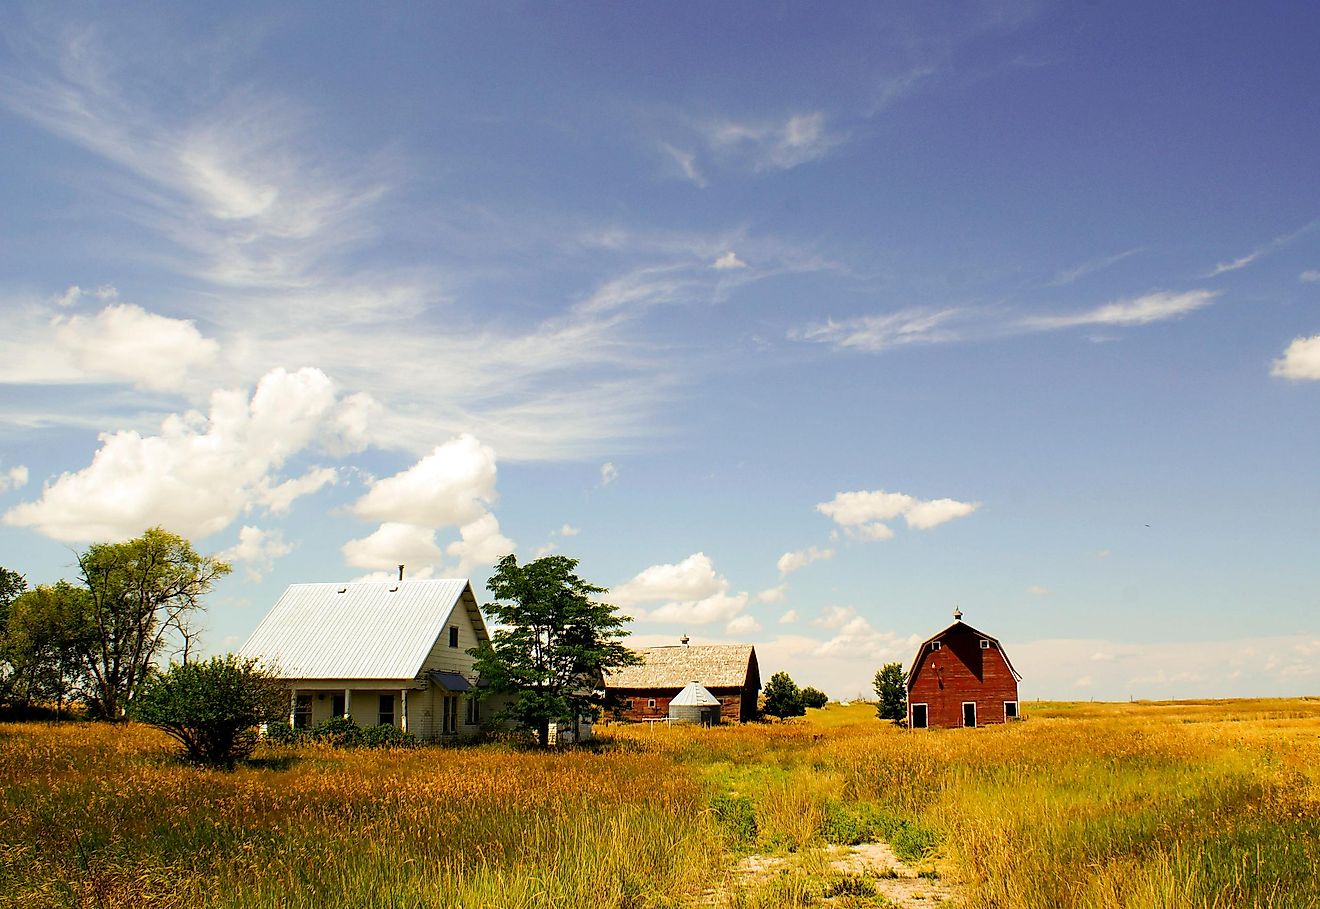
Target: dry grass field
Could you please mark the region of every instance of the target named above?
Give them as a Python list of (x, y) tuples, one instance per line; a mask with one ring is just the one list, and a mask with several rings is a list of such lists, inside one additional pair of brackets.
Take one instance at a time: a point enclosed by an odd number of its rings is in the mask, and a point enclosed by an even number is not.
[(1320, 907), (1320, 699), (1160, 704), (1023, 704), (1027, 722), (977, 730), (906, 732), (872, 720), (870, 706), (831, 707), (791, 724), (698, 730), (610, 726), (596, 748), (542, 754), (505, 745), (345, 752), (314, 746), (260, 751), (257, 761), (230, 774), (177, 764), (164, 737), (148, 729), (72, 723), (0, 726), (0, 907), (182, 907), (678, 907), (885, 906), (884, 870), (840, 870), (829, 844), (880, 841), (965, 907)]

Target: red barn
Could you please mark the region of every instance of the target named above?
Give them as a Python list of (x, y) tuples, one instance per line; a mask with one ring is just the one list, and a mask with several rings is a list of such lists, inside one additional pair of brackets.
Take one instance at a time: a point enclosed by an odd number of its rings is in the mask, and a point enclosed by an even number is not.
[(1018, 682), (1021, 677), (1013, 667), (998, 640), (963, 623), (960, 610), (954, 610), (955, 622), (921, 644), (906, 679), (909, 729), (969, 727), (1001, 723), (1018, 718)]
[(621, 706), (618, 712), (619, 718), (631, 720), (654, 720), (668, 717), (670, 701), (691, 682), (697, 681), (720, 701), (724, 721), (749, 721), (756, 718), (758, 693), (761, 686), (758, 663), (754, 647), (746, 644), (688, 645), (684, 635), (682, 646), (664, 646), (637, 650), (643, 662), (636, 666), (620, 668), (606, 675), (606, 691)]

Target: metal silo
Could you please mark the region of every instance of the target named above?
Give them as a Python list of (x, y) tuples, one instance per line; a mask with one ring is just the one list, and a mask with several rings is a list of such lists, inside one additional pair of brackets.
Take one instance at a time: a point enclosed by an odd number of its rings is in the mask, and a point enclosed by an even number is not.
[(704, 726), (717, 725), (721, 720), (721, 702), (695, 679), (672, 699), (669, 706), (669, 718), (671, 724), (699, 724)]

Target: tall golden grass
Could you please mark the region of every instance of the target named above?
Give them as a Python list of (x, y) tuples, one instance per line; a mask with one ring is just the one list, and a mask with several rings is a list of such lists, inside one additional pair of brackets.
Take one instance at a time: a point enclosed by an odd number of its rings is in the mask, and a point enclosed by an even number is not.
[[(967, 907), (1320, 907), (1320, 701), (1293, 700), (1121, 705), (1037, 705), (1024, 723), (973, 730), (909, 732), (876, 722), (869, 707), (829, 707), (800, 722), (704, 730), (610, 726), (599, 748), (542, 754), (502, 745), (404, 751), (336, 751), (316, 746), (260, 750), (257, 762), (229, 773), (184, 766), (169, 755), (169, 741), (150, 729), (89, 724), (0, 725), (0, 906), (431, 907), (673, 907), (710, 904), (737, 858), (752, 851), (809, 854), (825, 841), (889, 840), (904, 857), (960, 883)], [(820, 900), (820, 891), (795, 878), (764, 899), (739, 897), (736, 905), (806, 906)]]

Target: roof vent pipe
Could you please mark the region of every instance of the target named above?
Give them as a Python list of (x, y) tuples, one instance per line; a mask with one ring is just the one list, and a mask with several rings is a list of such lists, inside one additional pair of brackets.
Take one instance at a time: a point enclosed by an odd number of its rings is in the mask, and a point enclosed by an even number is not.
[(401, 583), (404, 577), (404, 573), (405, 565), (401, 563), (398, 567), (398, 579)]

